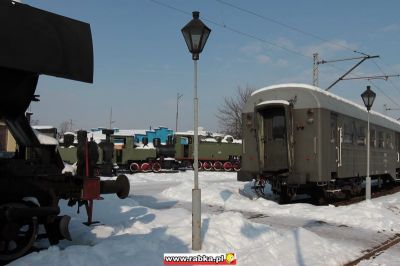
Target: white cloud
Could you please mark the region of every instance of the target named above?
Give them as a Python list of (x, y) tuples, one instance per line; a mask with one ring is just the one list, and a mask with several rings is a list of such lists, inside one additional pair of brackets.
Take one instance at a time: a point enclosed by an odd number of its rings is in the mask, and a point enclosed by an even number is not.
[(267, 55), (263, 55), (259, 54), (261, 55), (257, 55), (256, 58), (258, 62), (262, 64), (266, 64), (266, 63), (270, 62), (270, 57), (266, 56)]
[(397, 65), (394, 65), (390, 68), (396, 73), (400, 72), (400, 64), (395, 64)]
[(379, 30), (379, 31), (384, 32), (391, 32), (400, 31), (400, 24), (396, 23), (389, 25), (384, 27)]
[(326, 56), (333, 55), (335, 52), (349, 49), (353, 50), (357, 50), (357, 46), (356, 44), (348, 43), (348, 42), (344, 40), (340, 40), (336, 39), (338, 40), (333, 40), (315, 45), (310, 45), (302, 48), (303, 53), (310, 56), (315, 53), (319, 53), (320, 56)]
[(289, 49), (294, 50), (296, 50), (296, 47), (294, 43), (290, 40), (284, 37), (279, 37), (275, 42), (276, 45)]
[(263, 49), (263, 47), (261, 43), (252, 43), (240, 48), (240, 51), (247, 55), (254, 55), (260, 53)]
[(289, 62), (287, 60), (283, 59), (278, 59), (276, 63), (277, 66), (281, 67), (285, 67), (289, 66)]

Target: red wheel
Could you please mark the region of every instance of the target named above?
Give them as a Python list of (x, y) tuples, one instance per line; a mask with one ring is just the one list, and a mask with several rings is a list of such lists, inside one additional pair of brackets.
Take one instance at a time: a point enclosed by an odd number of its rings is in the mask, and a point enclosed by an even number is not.
[[(202, 162), (198, 161), (198, 168), (199, 170), (203, 170), (203, 166)], [(192, 166), (193, 166), (193, 170), (194, 168), (194, 162)]]
[(214, 161), (213, 167), (215, 171), (219, 171), (222, 170), (223, 166), (221, 162), (220, 161), (216, 161), (215, 163)]
[(223, 165), (223, 169), (226, 171), (231, 171), (233, 166), (231, 162), (225, 162)]
[(206, 161), (202, 163), (202, 166), (205, 171), (210, 171), (212, 168), (212, 163), (210, 162)]
[(141, 164), (141, 170), (144, 172), (148, 172), (152, 169), (151, 168), (150, 164), (145, 162), (146, 163)]
[(233, 165), (234, 172), (235, 170), (237, 172), (241, 170), (241, 166), (240, 162), (235, 162)]
[(161, 167), (160, 163), (156, 162), (152, 164), (152, 168), (153, 172), (160, 172), (161, 171)]
[(134, 173), (132, 172), (137, 172), (141, 169), (139, 164), (134, 162), (132, 163), (131, 163), (129, 167), (131, 172)]

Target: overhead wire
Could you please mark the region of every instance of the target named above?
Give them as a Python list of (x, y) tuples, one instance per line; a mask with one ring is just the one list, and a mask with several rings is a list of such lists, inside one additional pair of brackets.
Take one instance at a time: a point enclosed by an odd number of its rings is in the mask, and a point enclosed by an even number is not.
[[(243, 36), (260, 41), (261, 42), (269, 45), (286, 51), (308, 59), (313, 59), (313, 57), (304, 54), (300, 52), (283, 46), (276, 43), (251, 34), (245, 32), (229, 26), (224, 23), (220, 23), (203, 16), (202, 15), (202, 19), (212, 24), (230, 31)], [(355, 50), (351, 49), (351, 48), (338, 43), (334, 43), (317, 35), (313, 34), (297, 28), (267, 17), (245, 9), (239, 7), (221, 0), (216, 0), (216, 1), (240, 10), (247, 13), (251, 14), (263, 19), (291, 29), (312, 37), (321, 41), (328, 42), (346, 49), (356, 53), (368, 56), (368, 54)], [(169, 4), (164, 3), (157, 0), (147, 0), (160, 6), (173, 10), (182, 14), (190, 16), (192, 13), (181, 9), (176, 7)], [(395, 105), (400, 108), (400, 105), (387, 95), (380, 87), (370, 80), (367, 81), (381, 92), (385, 97)], [(338, 67), (334, 64), (328, 64), (328, 66), (337, 70), (346, 71), (342, 68)], [(360, 77), (359, 75), (351, 74), (356, 77)]]
[(368, 80), (369, 83), (374, 86), (374, 88), (378, 89), (387, 99), (388, 97), (388, 100), (398, 107), (400, 108), (400, 105), (396, 102), (390, 97), (385, 93), (384, 92), (380, 87), (370, 80)]
[(323, 42), (330, 43), (338, 47), (341, 47), (355, 53), (361, 54), (366, 56), (368, 55), (360, 51), (353, 49), (348, 46), (341, 44), (340, 43), (331, 41), (325, 38), (319, 36), (315, 34), (290, 25), (279, 21), (275, 19), (258, 13), (244, 8), (223, 0), (214, 0), (222, 4), (238, 10), (245, 13), (255, 16), (259, 18), (276, 24), (281, 26), (303, 34)]
[[(396, 87), (395, 83), (389, 78), (387, 79), (392, 86), (395, 90), (400, 93), (400, 89), (397, 85)], [(387, 75), (384, 71), (378, 64), (377, 62), (373, 61), (372, 61), (381, 72), (383, 75), (387, 76)], [(383, 59), (382, 62), (384, 62)]]
[[(224, 23), (220, 23), (203, 16), (202, 15), (202, 19), (212, 24), (238, 34), (261, 42), (269, 45), (286, 51), (308, 59), (313, 59), (313, 57), (311, 56), (306, 55), (300, 52), (293, 49), (288, 48), (284, 46), (280, 45), (276, 43), (254, 35), (229, 26), (228, 25)], [(191, 15), (191, 12), (188, 12), (168, 4), (155, 0), (149, 0), (149, 1), (161, 6), (174, 10), (186, 15)]]

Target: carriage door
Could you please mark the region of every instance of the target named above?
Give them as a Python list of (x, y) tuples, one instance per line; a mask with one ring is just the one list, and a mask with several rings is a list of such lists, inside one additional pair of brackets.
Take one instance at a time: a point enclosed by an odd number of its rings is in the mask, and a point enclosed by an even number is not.
[(338, 127), (337, 114), (335, 113), (331, 113), (330, 130), (330, 150), (329, 163), (331, 171), (337, 174), (338, 168), (340, 164), (340, 142), (340, 130)]
[(264, 144), (264, 171), (277, 171), (281, 170), (288, 169), (287, 139), (286, 128), (285, 109), (282, 105), (281, 107), (271, 107), (267, 109), (261, 110), (260, 113), (263, 118), (263, 129), (264, 135), (261, 140)]
[(396, 179), (400, 179), (399, 172), (397, 169), (400, 168), (400, 133), (396, 132), (395, 135), (396, 149)]

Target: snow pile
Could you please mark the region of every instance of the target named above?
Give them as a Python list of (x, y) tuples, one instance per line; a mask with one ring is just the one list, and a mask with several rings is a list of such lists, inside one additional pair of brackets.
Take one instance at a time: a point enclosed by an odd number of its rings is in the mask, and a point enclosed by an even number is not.
[(64, 162), (64, 169), (62, 170), (62, 174), (69, 173), (71, 173), (71, 175), (76, 175), (77, 168), (77, 164), (75, 163), (72, 165)]
[[(279, 205), (273, 200), (258, 199), (253, 201), (240, 195), (238, 189), (248, 189), (251, 184), (236, 182), (236, 173), (210, 172), (200, 172), (199, 178), (202, 191), (202, 252), (236, 252), (239, 265), (342, 265), (360, 256), (363, 251), (400, 232), (400, 200), (397, 194), (345, 207), (315, 206), (308, 204), (297, 204)], [(131, 194), (127, 199), (121, 200), (114, 195), (104, 195), (104, 200), (95, 201), (94, 219), (102, 221), (98, 226), (87, 227), (82, 224), (86, 219), (84, 207), (77, 215), (76, 208), (69, 208), (66, 201), (61, 202), (62, 213), (72, 216), (70, 227), (73, 242), (62, 241), (58, 246), (30, 254), (12, 263), (14, 265), (163, 265), (163, 253), (191, 253), (191, 191), (193, 187), (193, 170), (179, 173), (142, 173), (128, 176), (131, 183)], [(388, 264), (394, 259), (394, 254), (389, 253), (379, 261)], [(46, 247), (47, 243), (43, 241), (38, 244)], [(375, 262), (367, 261), (365, 265)], [(273, 199), (272, 194), (267, 195)]]

